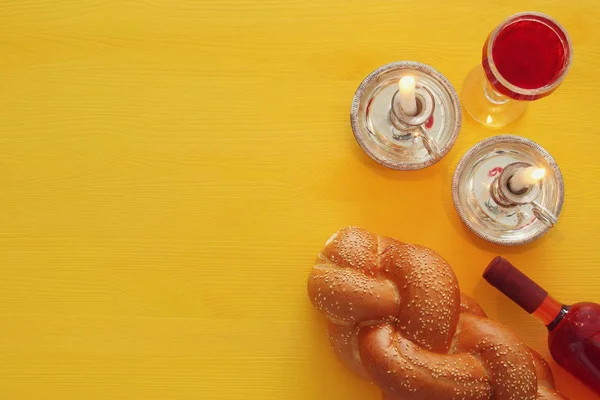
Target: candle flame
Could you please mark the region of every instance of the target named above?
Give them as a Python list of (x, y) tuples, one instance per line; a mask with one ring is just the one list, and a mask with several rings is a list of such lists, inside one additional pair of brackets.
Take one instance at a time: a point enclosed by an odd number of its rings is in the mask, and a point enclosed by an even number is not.
[(487, 124), (491, 124), (492, 123), (492, 119), (491, 115), (488, 115), (486, 121)]
[(401, 92), (412, 91), (414, 91), (416, 83), (414, 78), (411, 76), (406, 76), (402, 78), (401, 78), (399, 82), (399, 88)]
[(541, 180), (545, 175), (546, 174), (546, 170), (543, 168), (538, 168), (531, 172), (531, 177), (537, 182)]

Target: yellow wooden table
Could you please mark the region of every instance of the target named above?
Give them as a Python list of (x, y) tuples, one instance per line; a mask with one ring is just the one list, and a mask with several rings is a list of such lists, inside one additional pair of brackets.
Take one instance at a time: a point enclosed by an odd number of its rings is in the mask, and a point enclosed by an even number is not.
[[(496, 254), (505, 254), (564, 302), (600, 301), (600, 248), (597, 243), (600, 225), (597, 84), (600, 67), (600, 7), (597, 0), (366, 1), (330, 0), (3, 0), (0, 5), (0, 375), (0, 400), (140, 399), (275, 400), (379, 399), (379, 390), (347, 373), (329, 350), (323, 320), (312, 309), (305, 292), (306, 276), (324, 240), (339, 227), (352, 224), (437, 249), (453, 264), (463, 289), (479, 300), (491, 316), (513, 327), (526, 343), (548, 355), (543, 327), (479, 279), (484, 266)], [(420, 172), (404, 173), (384, 169), (363, 154), (352, 135), (348, 118), (351, 98), (360, 81), (378, 65), (410, 58), (435, 66), (459, 89), (468, 71), (480, 60), (480, 50), (487, 33), (509, 14), (530, 9), (552, 14), (564, 24), (574, 40), (575, 60), (569, 76), (556, 94), (532, 104), (525, 117), (507, 130), (538, 141), (557, 159), (566, 180), (566, 204), (558, 227), (539, 242), (519, 248), (499, 248), (477, 239), (462, 224), (452, 206), (449, 185), (455, 165), (469, 146), (493, 134), (467, 118), (453, 151), (438, 165)], [(598, 398), (553, 364), (560, 390), (575, 400)]]

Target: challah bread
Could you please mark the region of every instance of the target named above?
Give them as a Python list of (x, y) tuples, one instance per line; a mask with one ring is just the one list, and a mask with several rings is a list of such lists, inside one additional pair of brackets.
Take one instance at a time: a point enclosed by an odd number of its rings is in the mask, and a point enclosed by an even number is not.
[(383, 400), (490, 400), (566, 399), (555, 391), (552, 374), (546, 362), (535, 352), (522, 343), (508, 328), (487, 318), (479, 305), (472, 299), (461, 293), (454, 273), (444, 259), (432, 250), (420, 246), (405, 244), (395, 239), (379, 236), (357, 227), (348, 227), (339, 231), (330, 238), (318, 257), (309, 277), (308, 293), (314, 307), (328, 318), (329, 339), (335, 353), (347, 367), (358, 375), (375, 383), (383, 390)]

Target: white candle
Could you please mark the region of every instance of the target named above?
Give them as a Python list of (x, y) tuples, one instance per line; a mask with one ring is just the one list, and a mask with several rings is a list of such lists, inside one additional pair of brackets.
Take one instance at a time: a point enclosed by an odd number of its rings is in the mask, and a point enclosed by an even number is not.
[(526, 168), (522, 168), (516, 171), (516, 172), (510, 179), (508, 185), (510, 190), (514, 193), (518, 193), (530, 186), (540, 181), (545, 175), (546, 170), (543, 168), (531, 167)]
[(409, 116), (415, 116), (417, 113), (417, 106), (415, 94), (415, 87), (416, 83), (414, 78), (410, 76), (406, 76), (399, 80), (399, 91), (400, 105), (405, 114)]

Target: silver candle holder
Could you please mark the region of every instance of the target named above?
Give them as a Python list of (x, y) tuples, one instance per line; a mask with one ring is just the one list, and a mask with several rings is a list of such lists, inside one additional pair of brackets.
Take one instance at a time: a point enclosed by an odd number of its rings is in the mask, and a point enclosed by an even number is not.
[[(558, 222), (564, 199), (564, 185), (562, 175), (557, 164), (547, 151), (533, 141), (521, 137), (509, 135), (502, 135), (489, 138), (475, 145), (464, 155), (456, 169), (452, 185), (452, 193), (455, 207), (463, 222), (478, 236), (493, 243), (504, 245), (518, 245), (527, 243), (535, 240), (543, 235)], [(514, 182), (518, 173), (532, 167), (538, 168), (546, 174), (539, 181), (515, 187)]]
[[(377, 162), (389, 168), (400, 170), (417, 170), (433, 165), (446, 155), (454, 145), (462, 124), (461, 107), (455, 89), (443, 75), (428, 65), (411, 61), (401, 61), (382, 66), (366, 77), (355, 93), (351, 109), (351, 123), (356, 140), (364, 151)], [(408, 115), (400, 105), (398, 83), (403, 77), (414, 77), (416, 83), (415, 94), (417, 105), (416, 115)]]

